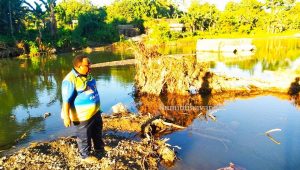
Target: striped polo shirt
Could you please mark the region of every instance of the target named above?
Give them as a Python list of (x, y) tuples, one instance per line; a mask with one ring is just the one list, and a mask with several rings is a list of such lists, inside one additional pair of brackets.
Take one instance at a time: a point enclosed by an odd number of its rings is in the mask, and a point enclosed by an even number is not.
[(62, 83), (62, 98), (64, 103), (69, 103), (70, 105), (70, 119), (73, 121), (84, 121), (90, 119), (96, 113), (100, 110), (100, 99), (96, 86), (96, 82), (94, 78), (89, 74), (87, 76), (83, 76), (81, 75), (73, 69), (72, 70), (72, 71), (67, 74)]

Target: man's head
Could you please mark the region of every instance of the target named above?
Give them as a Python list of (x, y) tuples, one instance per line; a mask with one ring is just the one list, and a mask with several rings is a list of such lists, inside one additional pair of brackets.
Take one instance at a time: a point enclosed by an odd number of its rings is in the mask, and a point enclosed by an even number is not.
[(73, 65), (77, 72), (83, 75), (87, 75), (90, 71), (90, 66), (91, 64), (88, 57), (84, 55), (77, 55), (73, 60)]

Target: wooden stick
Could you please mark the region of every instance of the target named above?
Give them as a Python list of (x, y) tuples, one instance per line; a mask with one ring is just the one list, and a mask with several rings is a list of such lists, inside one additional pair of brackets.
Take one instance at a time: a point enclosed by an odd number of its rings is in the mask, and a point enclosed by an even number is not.
[(114, 61), (101, 63), (93, 64), (90, 66), (93, 68), (106, 67), (115, 66), (130, 65), (134, 65), (136, 62), (136, 60), (134, 59), (130, 59), (126, 60)]

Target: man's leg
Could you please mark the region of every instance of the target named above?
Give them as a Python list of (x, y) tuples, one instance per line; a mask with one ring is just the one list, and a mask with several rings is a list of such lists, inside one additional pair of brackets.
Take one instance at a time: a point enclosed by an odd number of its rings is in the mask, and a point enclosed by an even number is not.
[(100, 113), (96, 113), (93, 125), (92, 130), (91, 136), (93, 141), (94, 146), (94, 150), (97, 152), (101, 152), (104, 151), (104, 143), (102, 139), (102, 133), (103, 123), (102, 118)]
[(76, 130), (77, 142), (80, 154), (83, 159), (87, 158), (90, 154), (91, 146), (91, 131), (89, 129), (90, 124), (89, 121), (85, 121), (83, 122), (78, 123), (74, 123), (76, 126)]

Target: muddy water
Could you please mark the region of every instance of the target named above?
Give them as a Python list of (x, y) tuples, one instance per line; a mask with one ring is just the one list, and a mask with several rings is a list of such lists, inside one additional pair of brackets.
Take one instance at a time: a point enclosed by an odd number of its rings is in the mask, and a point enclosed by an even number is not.
[[(207, 97), (195, 96), (191, 97), (165, 96), (161, 98), (148, 97), (134, 98), (132, 94), (133, 90), (135, 69), (133, 66), (96, 68), (92, 72), (97, 81), (97, 87), (100, 93), (103, 112), (110, 112), (111, 106), (119, 102), (125, 103), (131, 111), (156, 114), (162, 114), (173, 122), (187, 127), (187, 129), (167, 135), (171, 144), (179, 146), (183, 149), (178, 150), (180, 160), (173, 169), (214, 169), (226, 166), (231, 162), (248, 169), (299, 169), (300, 147), (298, 140), (300, 136), (299, 128), (300, 112), (296, 105), (286, 96), (280, 96), (265, 94), (261, 96), (244, 96), (237, 99), (234, 95), (224, 96), (220, 95)], [(0, 150), (7, 149), (13, 146), (21, 146), (35, 140), (47, 140), (72, 134), (72, 128), (64, 128), (60, 119), (61, 96), (60, 87), (63, 78), (71, 68), (71, 61), (73, 54), (63, 54), (58, 56), (35, 58), (30, 60), (10, 59), (0, 60), (0, 98), (2, 106), (0, 108)], [(257, 52), (249, 58), (240, 59), (218, 56), (216, 61), (211, 62), (211, 68), (218, 70), (224, 74), (229, 74), (247, 76), (259, 75), (269, 71), (293, 70), (297, 71), (300, 51), (299, 40), (283, 40), (269, 41), (259, 40)], [(98, 52), (90, 54), (93, 63), (130, 58), (130, 55), (107, 52)], [(273, 138), (279, 145), (264, 135), (264, 131), (280, 127), (281, 131), (272, 133)], [(177, 50), (170, 49), (170, 53), (189, 52), (181, 49)], [(180, 106), (193, 106), (194, 110), (181, 109)], [(50, 112), (51, 116), (45, 119), (43, 117), (44, 112)], [(169, 106), (174, 106), (179, 106), (178, 110), (172, 110)], [(207, 111), (205, 106), (211, 106), (212, 110)], [(210, 113), (215, 117), (216, 121), (211, 118)], [(278, 47), (274, 53), (273, 46)]]

